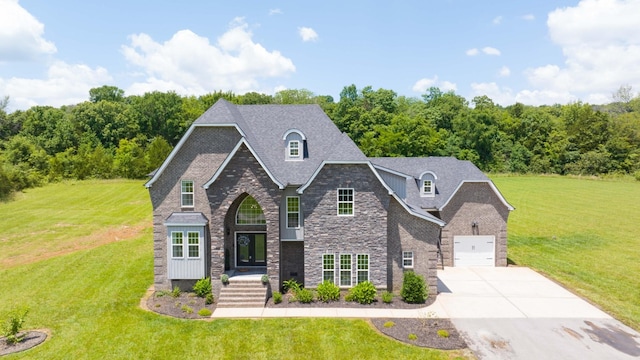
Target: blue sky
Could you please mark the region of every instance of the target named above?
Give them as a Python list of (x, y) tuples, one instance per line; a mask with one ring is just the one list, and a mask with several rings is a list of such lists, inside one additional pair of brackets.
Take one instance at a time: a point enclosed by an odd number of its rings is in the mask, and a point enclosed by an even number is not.
[(621, 85), (631, 85), (634, 92), (640, 88), (640, 20), (640, 0), (508, 1), (445, 0), (437, 1), (334, 1), (313, 2), (269, 1), (226, 2), (212, 1), (84, 1), (0, 0), (0, 96), (10, 96), (9, 110), (24, 109), (34, 105), (62, 106), (87, 100), (89, 88), (105, 85), (116, 85), (128, 95), (173, 90), (182, 95), (199, 95), (218, 90), (230, 90), (238, 94), (255, 91), (272, 94), (283, 89), (307, 89), (319, 95), (331, 95), (337, 100), (343, 87), (351, 84), (395, 90), (399, 95), (419, 97), (430, 85), (453, 91), (469, 99), (484, 94), (503, 106), (519, 102), (535, 105), (583, 101), (593, 103), (606, 103)]

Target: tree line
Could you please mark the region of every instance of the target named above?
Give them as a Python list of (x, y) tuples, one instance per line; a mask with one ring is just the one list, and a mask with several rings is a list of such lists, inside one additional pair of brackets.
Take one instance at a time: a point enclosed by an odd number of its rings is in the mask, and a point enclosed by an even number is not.
[(318, 104), (342, 131), (348, 134), (367, 156), (450, 156), (471, 161), (486, 172), (539, 173), (593, 175), (610, 174), (633, 174), (640, 181), (640, 96), (633, 96), (630, 86), (623, 86), (613, 94), (611, 104), (598, 106), (577, 102), (564, 105), (528, 106), (518, 103), (505, 107), (497, 105), (487, 96), (474, 97), (470, 103), (462, 96), (432, 87), (419, 98), (400, 96), (392, 90), (367, 87), (359, 89), (354, 85), (344, 87), (337, 102), (330, 96), (317, 95), (306, 89), (283, 90), (273, 95), (252, 92), (241, 95), (219, 91), (200, 96), (181, 96), (173, 92), (152, 92), (141, 95), (126, 96), (122, 89), (107, 85), (89, 90), (89, 101), (59, 108), (48, 106), (34, 106), (26, 110), (7, 113), (8, 96), (0, 101), (0, 197), (5, 198), (12, 192), (64, 179), (111, 178), (115, 177), (142, 178), (158, 167), (194, 120), (221, 98), (236, 104)]

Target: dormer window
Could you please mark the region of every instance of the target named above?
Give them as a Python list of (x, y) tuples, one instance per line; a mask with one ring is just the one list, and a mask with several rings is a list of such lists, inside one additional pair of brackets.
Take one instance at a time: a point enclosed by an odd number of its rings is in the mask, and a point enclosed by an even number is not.
[(435, 196), (436, 190), (436, 182), (437, 178), (435, 174), (429, 171), (428, 171), (421, 174), (419, 179), (420, 191), (420, 195), (423, 197), (431, 197)]
[(301, 161), (308, 156), (306, 142), (306, 136), (300, 131), (296, 129), (291, 129), (284, 133), (283, 139), (285, 147), (285, 161)]
[(300, 142), (296, 140), (292, 140), (290, 141), (289, 142), (289, 147), (288, 145), (289, 151), (289, 157), (292, 158), (299, 158), (300, 156)]

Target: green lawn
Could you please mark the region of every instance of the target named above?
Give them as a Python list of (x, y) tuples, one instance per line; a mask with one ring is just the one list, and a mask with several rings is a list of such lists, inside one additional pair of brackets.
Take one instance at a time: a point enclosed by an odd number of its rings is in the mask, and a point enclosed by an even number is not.
[(517, 209), (510, 214), (508, 226), (508, 258), (517, 264), (531, 267), (557, 280), (633, 328), (640, 330), (640, 182), (629, 180), (609, 180), (583, 179), (552, 176), (548, 177), (534, 176), (491, 176), (493, 180), (506, 198)]
[[(26, 328), (49, 328), (52, 332), (52, 338), (35, 349), (5, 357), (9, 359), (164, 359), (177, 358), (230, 359), (305, 358), (412, 359), (449, 359), (458, 354), (419, 348), (402, 344), (381, 335), (365, 321), (341, 319), (285, 319), (200, 321), (174, 319), (143, 311), (137, 305), (152, 281), (152, 232), (149, 225), (151, 216), (148, 196), (140, 181), (88, 181), (50, 185), (21, 194), (12, 202), (0, 204), (0, 314), (4, 314), (15, 305), (28, 305), (31, 310), (27, 317)], [(104, 235), (118, 233), (125, 227), (148, 224), (134, 236), (115, 239)], [(25, 253), (42, 253), (44, 249), (58, 256), (24, 257)], [(91, 246), (85, 239), (102, 239), (99, 245)], [(79, 247), (75, 245), (76, 240), (84, 245)]]

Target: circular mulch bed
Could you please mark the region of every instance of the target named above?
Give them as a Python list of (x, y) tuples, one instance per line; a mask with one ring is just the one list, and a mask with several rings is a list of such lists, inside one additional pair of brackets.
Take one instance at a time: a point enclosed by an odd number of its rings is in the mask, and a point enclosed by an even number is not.
[[(382, 333), (395, 339), (403, 342), (419, 346), (444, 350), (454, 350), (467, 348), (467, 346), (464, 340), (459, 334), (453, 325), (450, 320), (438, 318), (397, 318), (391, 319), (379, 318), (375, 318), (370, 320), (376, 328)], [(446, 331), (448, 338), (438, 334), (438, 331)]]
[[(27, 350), (32, 348), (40, 344), (46, 340), (48, 336), (47, 332), (34, 330), (32, 331), (27, 331), (26, 335), (22, 341), (16, 344), (8, 344), (5, 337), (0, 337), (0, 356), (5, 355), (11, 354)], [(21, 332), (24, 334), (26, 332)]]

